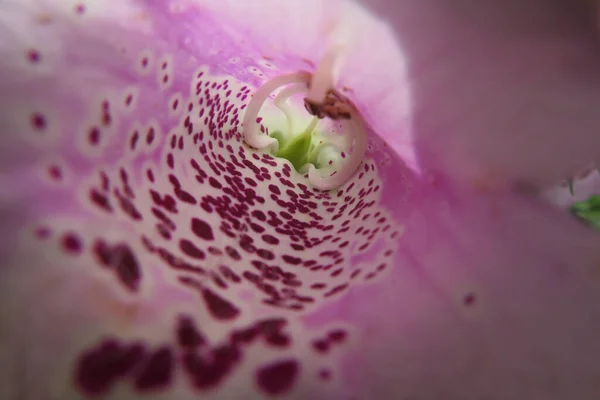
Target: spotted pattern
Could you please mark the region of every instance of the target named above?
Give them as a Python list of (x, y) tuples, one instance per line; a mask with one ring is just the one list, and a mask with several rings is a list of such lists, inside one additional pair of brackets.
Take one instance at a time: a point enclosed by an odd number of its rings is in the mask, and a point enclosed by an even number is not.
[[(242, 142), (239, 133), (239, 116), (252, 88), (199, 71), (196, 76), (196, 93), (188, 99), (186, 110), (179, 125), (161, 140), (159, 127), (150, 125), (145, 132), (133, 131), (144, 138), (147, 145), (164, 140), (161, 165), (148, 168), (145, 178), (132, 183), (129, 177), (132, 173), (125, 167), (100, 171), (94, 185), (90, 185), (87, 206), (106, 215), (116, 214), (139, 224), (140, 240), (147, 252), (154, 255), (173, 271), (190, 271), (202, 279), (209, 278), (222, 288), (243, 283), (255, 289), (262, 303), (279, 308), (298, 311), (311, 310), (320, 300), (343, 293), (355, 282), (371, 280), (384, 271), (394, 253), (392, 244), (401, 233), (385, 211), (377, 206), (381, 187), (374, 163), (366, 160), (353, 180), (335, 192), (327, 193), (311, 189), (305, 177), (297, 174), (288, 162), (250, 149)], [(376, 256), (363, 263), (354, 261), (377, 246)], [(143, 147), (133, 147), (129, 149), (137, 156), (143, 152)]]
[[(70, 374), (79, 393), (105, 396), (125, 381), (135, 393), (157, 392), (172, 387), (181, 375), (195, 391), (221, 390), (236, 371), (250, 369), (255, 386), (266, 395), (281, 395), (310, 380), (335, 385), (337, 357), (352, 343), (352, 328), (333, 323), (318, 332), (302, 325), (302, 317), (359, 286), (382, 279), (393, 262), (402, 228), (380, 204), (382, 183), (375, 160), (366, 158), (352, 179), (339, 189), (327, 193), (312, 189), (306, 177), (296, 172), (289, 162), (245, 145), (240, 134), (242, 114), (255, 88), (232, 77), (214, 75), (203, 67), (190, 76), (191, 93), (185, 93), (174, 83), (178, 72), (174, 57), (147, 49), (138, 52), (131, 69), (148, 85), (165, 94), (162, 106), (170, 122), (153, 119), (139, 86), (131, 85), (98, 94), (90, 104), (76, 144), (80, 157), (99, 160), (108, 154), (123, 154), (116, 162), (98, 162), (95, 169), (70, 184), (84, 213), (105, 226), (119, 227), (119, 234), (83, 224), (73, 224), (67, 212), (38, 222), (28, 234), (42, 245), (58, 250), (63, 261), (85, 265), (96, 278), (109, 283), (119, 296), (137, 302), (153, 302), (157, 276), (175, 290), (196, 299), (195, 310), (170, 310), (164, 318), (172, 329), (158, 338), (138, 331), (124, 336), (110, 329), (80, 344)], [(70, 176), (72, 158), (56, 158), (40, 166), (46, 185), (56, 185)], [(59, 119), (48, 109), (30, 109), (29, 124), (32, 133), (43, 137)], [(33, 64), (44, 63), (43, 54), (31, 49), (25, 56)], [(261, 358), (247, 356), (261, 346), (272, 352)], [(247, 69), (254, 77), (264, 77), (258, 66)], [(80, 3), (73, 11), (85, 16), (86, 7)], [(275, 69), (274, 63), (261, 61), (261, 68)]]

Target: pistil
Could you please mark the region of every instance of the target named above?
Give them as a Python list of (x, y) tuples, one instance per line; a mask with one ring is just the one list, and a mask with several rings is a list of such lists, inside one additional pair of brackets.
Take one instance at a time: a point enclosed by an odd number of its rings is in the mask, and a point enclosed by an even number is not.
[(245, 111), (243, 122), (243, 137), (247, 144), (258, 149), (270, 148), (277, 153), (278, 144), (277, 140), (261, 132), (257, 121), (260, 110), (270, 95), (280, 87), (292, 84), (302, 84), (307, 85), (310, 80), (310, 74), (303, 72), (300, 72), (291, 74), (279, 76), (265, 82), (254, 94)]

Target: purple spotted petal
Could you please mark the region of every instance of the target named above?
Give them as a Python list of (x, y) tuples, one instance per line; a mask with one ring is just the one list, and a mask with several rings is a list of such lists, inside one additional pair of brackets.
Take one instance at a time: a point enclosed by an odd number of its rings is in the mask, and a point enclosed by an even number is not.
[[(410, 114), (399, 112), (396, 118), (398, 125), (410, 116), (414, 139), (420, 148), (422, 161), (434, 164), (455, 176), (482, 185), (492, 186), (517, 183), (556, 184), (600, 157), (600, 114), (596, 111), (600, 100), (600, 33), (597, 22), (597, 2), (590, 1), (534, 0), (483, 1), (473, 2), (458, 0), (397, 1), (361, 0), (393, 25), (405, 58), (410, 90)], [(383, 132), (387, 136), (398, 135), (393, 132)]]
[[(357, 82), (347, 89), (371, 124), (369, 152), (355, 177), (336, 192), (316, 192), (286, 162), (247, 148), (240, 139), (240, 119), (256, 84), (279, 73), (311, 68), (326, 45), (318, 40), (341, 15), (370, 29), (363, 30), (390, 46), (394, 41), (372, 20), (342, 3), (263, 2), (258, 13), (232, 2), (82, 2), (74, 4), (28, 0), (0, 3), (2, 61), (0, 65), (1, 183), (0, 399), (86, 398), (267, 398), (271, 397), (341, 399), (404, 398), (592, 399), (599, 390), (596, 332), (600, 324), (598, 236), (560, 212), (529, 199), (489, 194), (453, 185), (446, 177), (426, 171), (416, 177), (391, 148), (411, 159), (410, 135), (397, 126), (404, 148), (392, 136), (395, 113), (386, 107), (405, 96), (400, 75), (392, 86), (384, 77), (395, 77), (400, 53), (392, 47), (378, 72), (370, 73), (374, 59), (356, 56), (341, 79)], [(288, 23), (300, 11), (304, 26)]]

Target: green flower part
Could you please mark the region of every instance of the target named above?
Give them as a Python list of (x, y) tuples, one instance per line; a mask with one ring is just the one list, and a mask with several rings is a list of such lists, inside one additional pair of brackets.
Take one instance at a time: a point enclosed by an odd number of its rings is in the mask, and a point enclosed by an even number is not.
[(573, 204), (570, 209), (573, 214), (578, 218), (584, 221), (589, 224), (595, 229), (600, 230), (600, 195), (594, 195), (584, 201), (581, 201)]
[(301, 168), (308, 163), (317, 164), (314, 154), (313, 132), (318, 121), (315, 117), (308, 128), (302, 133), (289, 138), (285, 137), (282, 132), (277, 131), (269, 135), (278, 141), (279, 147), (275, 155), (288, 160), (292, 164), (296, 171), (300, 171)]

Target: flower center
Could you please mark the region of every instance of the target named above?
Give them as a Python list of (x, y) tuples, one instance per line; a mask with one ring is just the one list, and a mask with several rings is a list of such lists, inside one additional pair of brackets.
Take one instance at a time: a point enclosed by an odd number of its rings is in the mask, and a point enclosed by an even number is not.
[(276, 131), (269, 136), (277, 140), (278, 146), (278, 150), (274, 155), (281, 158), (287, 159), (294, 167), (298, 171), (300, 171), (304, 165), (311, 164), (318, 166), (318, 161), (315, 155), (317, 153), (313, 142), (313, 137), (314, 129), (318, 122), (314, 119), (309, 126), (301, 133), (290, 138), (280, 131)]
[[(307, 174), (310, 183), (316, 188), (322, 190), (329, 190), (339, 187), (351, 178), (364, 158), (368, 140), (362, 118), (353, 104), (334, 89), (332, 68), (336, 53), (332, 51), (326, 54), (315, 73), (301, 72), (278, 76), (264, 83), (255, 93), (245, 111), (243, 126), (244, 141), (256, 149), (268, 149), (274, 155), (288, 160), (298, 172)], [(274, 105), (284, 114), (287, 122), (285, 128), (272, 133), (261, 123), (262, 119), (258, 116), (261, 109), (271, 94), (279, 90), (273, 101)], [(298, 132), (294, 130), (295, 110), (289, 105), (292, 97), (305, 92), (304, 109), (313, 117), (306, 128)], [(343, 129), (336, 134), (336, 130), (326, 126), (327, 121)]]

